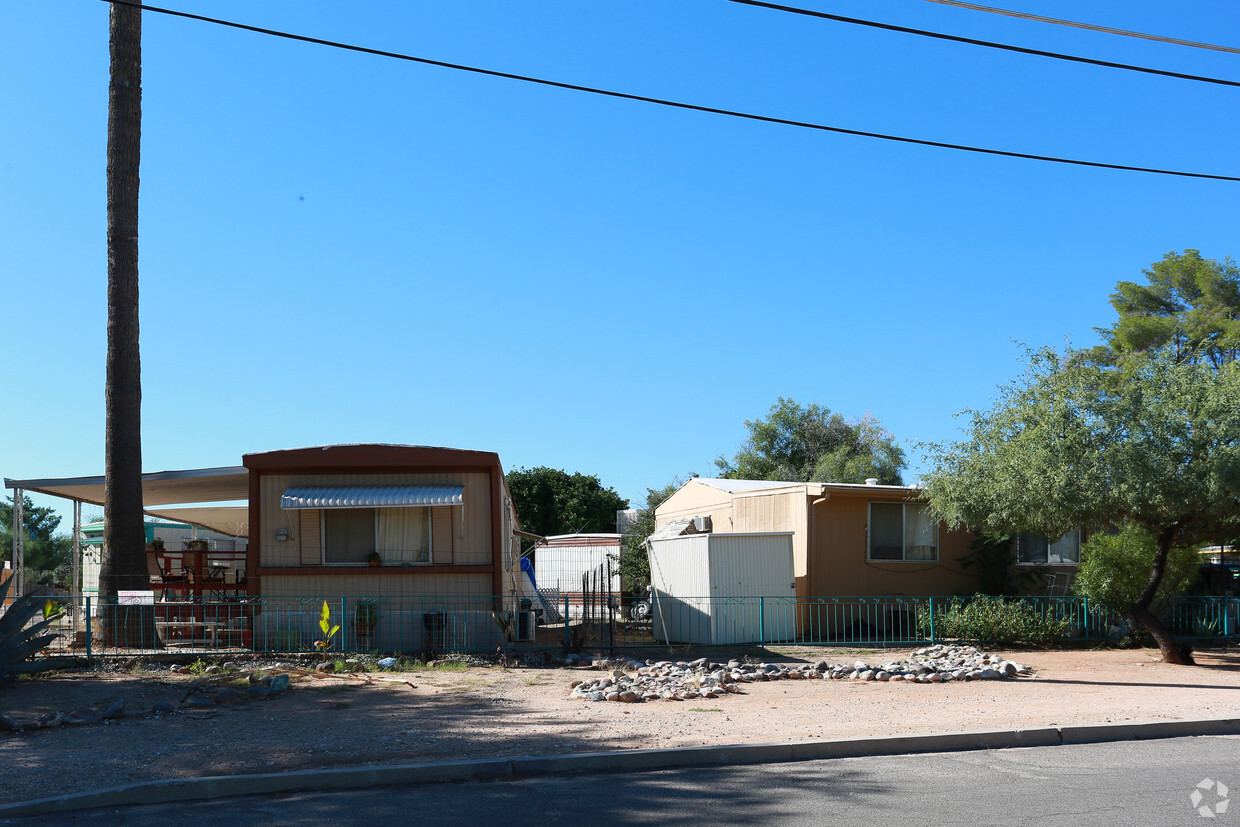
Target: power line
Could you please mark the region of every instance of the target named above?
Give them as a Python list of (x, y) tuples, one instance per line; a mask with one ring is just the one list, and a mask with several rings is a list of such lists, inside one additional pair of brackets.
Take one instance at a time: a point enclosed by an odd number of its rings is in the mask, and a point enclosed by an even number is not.
[(353, 45), (295, 34), (122, 0), (101, 0), (118, 5), (139, 6), (144, 10), (307, 43), (489, 76), (687, 110), (847, 135), (982, 154), (1088, 167), (1193, 178), (1240, 182), (1240, 177), (1117, 164), (978, 147), (846, 128), (687, 103), (504, 72)]
[(929, 2), (1035, 21), (1136, 38), (1182, 46), (1240, 54), (1240, 48), (1210, 44), (1167, 37), (1054, 18), (1047, 17), (953, 0), (926, 0)]
[(1240, 87), (1240, 81), (1235, 81), (1156, 69), (1017, 46), (877, 22), (756, 0), (727, 0), (734, 3), (822, 19), (966, 44), (1079, 63), (1212, 84), (1234, 87)]

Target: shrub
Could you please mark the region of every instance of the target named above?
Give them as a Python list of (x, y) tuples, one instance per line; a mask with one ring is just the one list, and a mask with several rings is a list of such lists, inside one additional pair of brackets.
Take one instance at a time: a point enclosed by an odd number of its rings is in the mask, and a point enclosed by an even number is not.
[[(1096, 534), (1083, 544), (1081, 564), (1073, 584), (1073, 591), (1088, 598), (1093, 603), (1117, 614), (1126, 615), (1147, 583), (1152, 566), (1157, 542), (1153, 534), (1137, 523), (1124, 523), (1115, 534)], [(1151, 609), (1157, 612), (1165, 605), (1167, 598), (1181, 593), (1191, 585), (1197, 576), (1198, 556), (1192, 548), (1173, 548), (1168, 556), (1166, 570)]]
[[(1070, 630), (1070, 619), (1065, 617), (1055, 618), (1053, 613), (1026, 600), (1010, 600), (1000, 597), (977, 595), (971, 598), (954, 598), (949, 605), (936, 607), (934, 617), (935, 638), (953, 638), (990, 644), (1025, 643), (1035, 645), (1049, 645), (1063, 640)], [(919, 609), (918, 618), (921, 634), (928, 637), (930, 632), (930, 610), (928, 606)]]

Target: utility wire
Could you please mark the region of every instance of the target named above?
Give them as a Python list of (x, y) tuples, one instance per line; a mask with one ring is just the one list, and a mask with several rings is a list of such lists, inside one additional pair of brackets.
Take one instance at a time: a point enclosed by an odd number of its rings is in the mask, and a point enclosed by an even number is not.
[(757, 0), (728, 0), (728, 2), (879, 29), (916, 35), (954, 42), (1079, 63), (1212, 84), (1234, 87), (1240, 87), (1240, 81), (1236, 81), (1169, 71), (1010, 45), (925, 30), (882, 23)]
[(1240, 177), (1116, 164), (985, 148), (845, 128), (687, 103), (504, 72), (353, 45), (274, 30), (123, 0), (101, 0), (107, 3), (141, 8), (145, 11), (189, 19), (257, 33), (356, 52), (535, 84), (682, 109), (827, 132), (983, 154), (1080, 166), (1193, 178), (1240, 182)]
[(1182, 46), (1240, 54), (1240, 48), (1183, 40), (1164, 36), (1142, 33), (1096, 25), (1041, 16), (954, 0), (926, 0), (934, 3), (1035, 21), (1136, 38)]

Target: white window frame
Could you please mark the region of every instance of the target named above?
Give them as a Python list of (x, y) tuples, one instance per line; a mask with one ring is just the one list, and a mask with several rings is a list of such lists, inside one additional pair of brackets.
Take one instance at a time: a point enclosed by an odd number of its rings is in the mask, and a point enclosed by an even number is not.
[[(893, 563), (939, 563), (940, 531), (938, 522), (933, 524), (934, 538), (934, 554), (932, 558), (912, 559), (908, 558), (907, 514), (909, 508), (928, 508), (928, 504), (900, 502), (888, 500), (870, 500), (867, 505), (866, 542), (866, 562)], [(873, 558), (871, 552), (871, 543), (873, 519), (872, 508), (875, 503), (882, 505), (901, 505), (901, 533), (902, 545), (900, 558)]]
[[(354, 567), (367, 564), (363, 561), (331, 561), (327, 559), (328, 546), (327, 539), (327, 516), (331, 511), (340, 510), (371, 511), (373, 518), (373, 546), (377, 547), (379, 535), (379, 507), (363, 507), (355, 509), (320, 509), (320, 543), (322, 566)], [(433, 508), (429, 506), (407, 506), (422, 509), (426, 512), (427, 538), (426, 560), (401, 561), (397, 563), (391, 563), (385, 560), (384, 565), (402, 566), (433, 566), (434, 554)], [(417, 548), (415, 555), (422, 550)]]
[[(1078, 527), (1053, 540), (1048, 535), (1037, 535), (1037, 532), (1022, 532), (1016, 535), (1013, 541), (1013, 555), (1018, 566), (1080, 566), (1081, 549), (1084, 531)], [(1024, 540), (1024, 535), (1036, 535), (1042, 537), (1046, 546), (1046, 555), (1043, 561), (1027, 561), (1021, 559), (1020, 545)], [(1060, 554), (1061, 562), (1050, 562), (1051, 548), (1056, 544), (1061, 542), (1071, 534), (1076, 534), (1076, 562), (1063, 562)]]

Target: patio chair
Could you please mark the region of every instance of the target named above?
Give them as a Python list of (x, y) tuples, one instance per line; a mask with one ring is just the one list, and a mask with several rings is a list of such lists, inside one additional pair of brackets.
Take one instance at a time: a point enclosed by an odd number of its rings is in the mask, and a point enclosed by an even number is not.
[(171, 591), (175, 594), (178, 589), (187, 589), (189, 581), (188, 575), (182, 574), (174, 574), (169, 570), (161, 566), (156, 552), (150, 551), (147, 556), (148, 575), (150, 579), (152, 590), (160, 590), (160, 601), (167, 601), (167, 594)]

